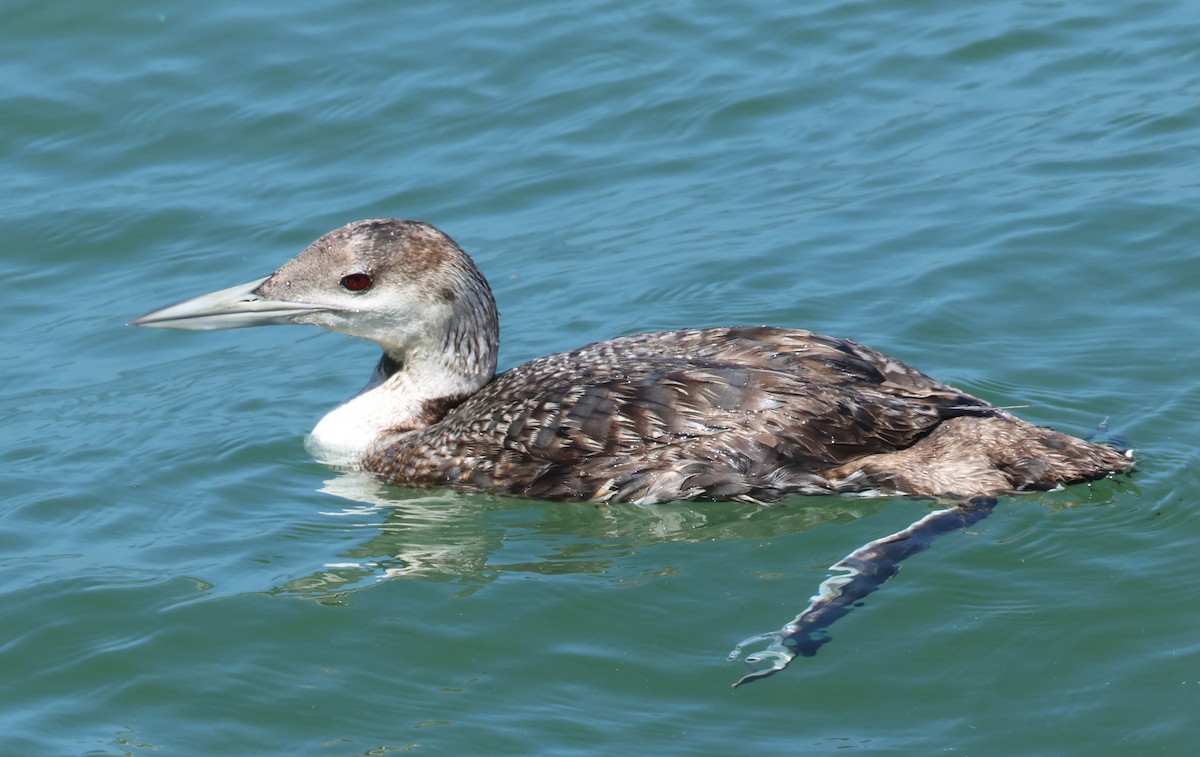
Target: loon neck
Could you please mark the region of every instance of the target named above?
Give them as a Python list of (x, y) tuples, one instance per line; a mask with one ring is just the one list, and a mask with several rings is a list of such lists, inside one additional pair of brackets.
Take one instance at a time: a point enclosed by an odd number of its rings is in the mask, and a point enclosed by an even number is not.
[(311, 454), (323, 462), (344, 465), (356, 465), (369, 448), (382, 438), (422, 428), (438, 421), (450, 410), (478, 391), (495, 377), (495, 347), (480, 352), (467, 349), (454, 349), (452, 340), (449, 349), (411, 350), (401, 358), (385, 351), (366, 385), (354, 396), (325, 415), (309, 435), (305, 445)]

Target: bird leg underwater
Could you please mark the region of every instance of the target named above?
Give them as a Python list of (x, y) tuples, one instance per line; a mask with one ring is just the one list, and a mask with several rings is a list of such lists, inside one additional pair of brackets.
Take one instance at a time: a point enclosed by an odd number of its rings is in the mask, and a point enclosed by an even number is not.
[(748, 646), (767, 641), (767, 648), (745, 655), (744, 663), (753, 666), (763, 663), (767, 665), (745, 675), (733, 684), (733, 688), (768, 677), (784, 669), (798, 656), (812, 657), (830, 638), (826, 632), (836, 621), (850, 613), (858, 603), (898, 573), (902, 561), (929, 548), (939, 536), (969, 528), (990, 515), (997, 502), (995, 497), (976, 497), (950, 507), (932, 512), (902, 530), (863, 545), (830, 567), (830, 572), (837, 572), (822, 582), (806, 608), (780, 629), (750, 637), (738, 643), (728, 656), (729, 661), (737, 660)]

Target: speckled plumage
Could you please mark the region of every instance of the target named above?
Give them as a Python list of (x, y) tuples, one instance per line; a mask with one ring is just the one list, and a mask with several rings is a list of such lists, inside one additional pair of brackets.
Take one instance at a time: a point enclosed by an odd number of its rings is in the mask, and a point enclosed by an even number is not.
[(389, 483), (418, 486), (454, 486), (542, 499), (649, 503), (702, 498), (768, 502), (790, 494), (872, 492), (956, 499), (1071, 484), (1126, 470), (1134, 464), (1127, 454), (1030, 424), (863, 345), (803, 331), (756, 327), (685, 330), (623, 337), (534, 360), (495, 377), (499, 319), (489, 286), (468, 256), (445, 234), (425, 223), (381, 219), (352, 223), (323, 236), (268, 278), (200, 297), (140, 317), (133, 324), (169, 328), (209, 329), (285, 323), (309, 324), (375, 341), (385, 353), (364, 391), (326, 415), (310, 435), (310, 446), (324, 459), (372, 471)]
[(658, 502), (703, 498), (772, 501), (789, 494), (825, 494), (856, 491), (950, 497), (1033, 489), (1098, 478), (1128, 467), (1132, 462), (1118, 451), (1034, 426), (859, 344), (798, 330), (750, 327), (653, 333), (625, 337), (534, 360), (506, 372), (430, 426), (386, 438), (368, 453), (364, 465), (393, 484), (452, 484), (536, 498)]

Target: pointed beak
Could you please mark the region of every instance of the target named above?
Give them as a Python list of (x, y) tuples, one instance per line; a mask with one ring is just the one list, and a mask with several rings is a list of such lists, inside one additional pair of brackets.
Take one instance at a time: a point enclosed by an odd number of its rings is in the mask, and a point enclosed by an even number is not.
[(255, 326), (288, 324), (297, 316), (328, 309), (319, 305), (266, 299), (256, 292), (269, 276), (251, 282), (197, 297), (143, 315), (128, 323), (133, 326), (190, 330), (212, 330), (242, 328)]

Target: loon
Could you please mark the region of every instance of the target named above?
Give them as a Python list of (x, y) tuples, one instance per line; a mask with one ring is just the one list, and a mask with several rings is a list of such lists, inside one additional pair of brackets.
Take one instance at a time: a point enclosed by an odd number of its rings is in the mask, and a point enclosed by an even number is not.
[(1039, 427), (853, 341), (798, 330), (763, 326), (693, 329), (625, 336), (531, 361), (497, 375), (498, 313), (489, 285), (471, 259), (447, 234), (424, 222), (379, 218), (355, 222), (325, 234), (269, 276), (147, 313), (130, 325), (191, 330), (226, 329), (275, 324), (308, 324), (372, 341), (384, 352), (365, 388), (322, 418), (308, 438), (309, 450), (322, 462), (369, 471), (389, 485), (453, 487), (543, 500), (654, 503), (700, 499), (771, 503), (785, 496), (859, 493), (955, 500), (1054, 488), (1125, 472), (1134, 466), (1132, 454)]

